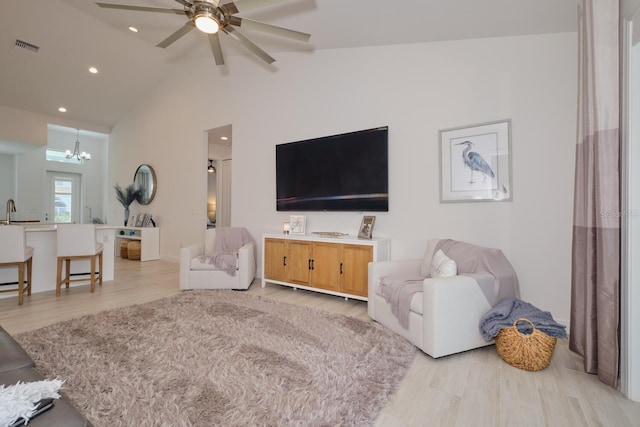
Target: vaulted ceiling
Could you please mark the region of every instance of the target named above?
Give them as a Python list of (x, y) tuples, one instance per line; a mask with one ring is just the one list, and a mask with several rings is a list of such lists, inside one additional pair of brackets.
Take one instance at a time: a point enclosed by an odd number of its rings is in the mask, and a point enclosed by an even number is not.
[[(108, 128), (114, 125), (140, 98), (153, 89), (175, 63), (196, 58), (213, 59), (205, 35), (194, 30), (164, 50), (154, 46), (185, 23), (185, 17), (179, 15), (105, 9), (88, 0), (0, 0), (0, 105)], [(304, 43), (249, 30), (242, 31), (277, 60), (279, 52), (294, 51), (307, 55), (318, 49), (353, 48), (367, 46), (577, 31), (577, 0), (407, 0), (394, 2), (378, 0), (288, 0), (281, 3), (247, 12), (240, 16), (312, 34), (310, 42)], [(233, 74), (233, 55), (247, 55), (246, 49), (233, 39), (222, 35), (221, 42), (227, 65), (215, 69)], [(173, 0), (101, 0), (110, 3), (181, 9), (181, 5)], [(37, 54), (15, 45), (16, 38), (39, 47)], [(87, 72), (90, 65), (99, 68), (96, 75)], [(139, 33), (129, 31), (128, 26), (138, 27)], [(57, 111), (60, 105), (68, 109), (64, 114)], [(256, 67), (269, 67), (256, 61)]]

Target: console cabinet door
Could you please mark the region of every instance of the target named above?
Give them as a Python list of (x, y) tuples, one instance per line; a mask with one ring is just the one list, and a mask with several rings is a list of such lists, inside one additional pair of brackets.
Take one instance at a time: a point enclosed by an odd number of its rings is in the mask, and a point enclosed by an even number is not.
[(287, 247), (288, 281), (294, 283), (306, 285), (310, 284), (312, 255), (312, 242), (298, 241), (290, 240), (292, 241), (287, 241)]
[(368, 297), (368, 263), (373, 261), (373, 249), (371, 246), (355, 245), (345, 245), (342, 245), (342, 266), (341, 264), (342, 285), (341, 292), (356, 295)]
[(282, 239), (265, 239), (265, 243), (264, 248), (265, 254), (264, 258), (265, 262), (264, 269), (264, 274), (266, 278), (279, 281), (288, 281), (287, 266), (288, 259), (286, 246), (287, 241)]
[(313, 247), (312, 276), (312, 286), (323, 289), (339, 292), (341, 279), (340, 274), (341, 245), (329, 243), (314, 242)]

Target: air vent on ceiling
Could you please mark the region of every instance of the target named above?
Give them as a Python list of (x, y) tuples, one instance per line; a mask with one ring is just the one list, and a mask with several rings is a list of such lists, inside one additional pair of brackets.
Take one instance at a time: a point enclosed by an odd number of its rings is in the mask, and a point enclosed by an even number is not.
[(15, 47), (21, 48), (33, 53), (37, 53), (39, 51), (40, 47), (31, 43), (19, 39), (15, 39), (14, 46)]

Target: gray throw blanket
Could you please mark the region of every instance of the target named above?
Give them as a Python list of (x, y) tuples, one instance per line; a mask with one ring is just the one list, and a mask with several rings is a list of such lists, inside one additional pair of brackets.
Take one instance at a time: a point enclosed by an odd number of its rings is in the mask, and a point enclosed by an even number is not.
[(487, 272), (495, 277), (493, 289), (482, 288), (488, 301), (492, 306), (505, 298), (515, 297), (516, 298), (520, 296), (519, 287), (517, 276), (515, 271), (501, 250), (483, 247), (464, 242), (457, 241), (449, 239), (442, 239), (437, 244), (435, 250), (441, 249), (450, 258), (456, 262), (459, 275), (483, 272)]
[(245, 228), (241, 227), (229, 227), (225, 228), (216, 229), (213, 251), (211, 255), (205, 254), (201, 259), (202, 264), (207, 262), (212, 264), (216, 267), (222, 269), (231, 276), (235, 276), (236, 272), (236, 263), (239, 249), (246, 244), (255, 242), (253, 238)]
[(409, 277), (405, 276), (385, 276), (380, 279), (380, 295), (390, 304), (392, 312), (403, 328), (408, 329), (409, 325), (410, 304), (413, 294), (418, 292), (422, 292), (424, 277), (418, 276)]
[[(500, 331), (503, 327), (511, 327), (516, 319), (521, 318), (526, 318), (532, 322), (537, 329), (552, 337), (559, 338), (564, 338), (567, 336), (566, 331), (566, 327), (556, 322), (553, 318), (550, 312), (540, 310), (531, 304), (515, 298), (507, 298), (500, 302), (483, 316), (480, 322), (480, 330), (483, 337), (487, 342), (492, 340)], [(519, 331), (525, 334), (530, 334), (532, 331), (531, 325), (526, 322), (519, 322), (517, 325)]]

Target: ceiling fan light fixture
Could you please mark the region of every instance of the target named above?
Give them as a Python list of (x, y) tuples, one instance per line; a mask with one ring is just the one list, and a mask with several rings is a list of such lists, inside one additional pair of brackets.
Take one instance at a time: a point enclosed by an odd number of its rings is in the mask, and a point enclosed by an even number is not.
[(194, 16), (194, 22), (196, 27), (201, 31), (208, 34), (213, 34), (217, 33), (220, 27), (219, 21), (209, 9), (197, 10)]

